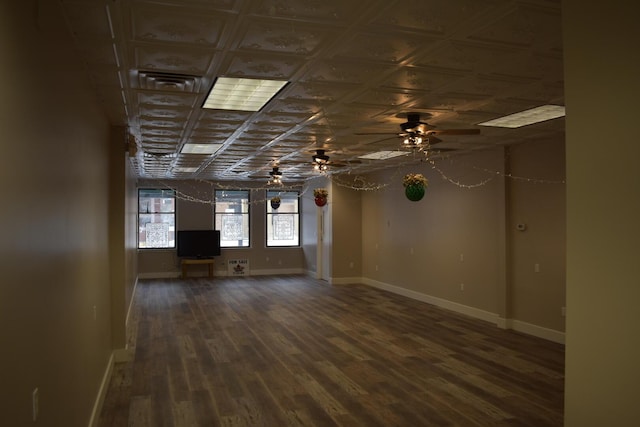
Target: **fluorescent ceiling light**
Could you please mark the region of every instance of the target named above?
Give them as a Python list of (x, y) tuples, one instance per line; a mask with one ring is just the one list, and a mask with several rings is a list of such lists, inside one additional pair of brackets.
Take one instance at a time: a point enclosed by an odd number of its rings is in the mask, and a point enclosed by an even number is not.
[(214, 109), (249, 111), (258, 111), (279, 91), (287, 84), (287, 81), (238, 78), (219, 77), (216, 81), (207, 98), (204, 103), (203, 108)]
[(222, 144), (211, 144), (191, 143), (187, 143), (182, 147), (181, 154), (213, 154), (219, 150), (222, 146)]
[(392, 158), (400, 156), (407, 155), (408, 153), (404, 151), (381, 151), (377, 152), (371, 153), (357, 157), (364, 159), (383, 160)]
[(175, 167), (174, 169), (173, 167), (173, 172), (180, 173), (191, 173), (195, 172), (200, 168), (196, 167)]
[(511, 128), (517, 128), (528, 125), (561, 117), (565, 116), (565, 107), (556, 105), (544, 105), (542, 106), (516, 113), (478, 124), (480, 125), (487, 126)]

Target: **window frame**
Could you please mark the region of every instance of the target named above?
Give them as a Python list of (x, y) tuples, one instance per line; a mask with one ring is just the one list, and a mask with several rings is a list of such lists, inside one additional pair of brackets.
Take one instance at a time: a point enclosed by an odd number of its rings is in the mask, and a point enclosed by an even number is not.
[[(146, 188), (138, 188), (137, 197), (137, 212), (136, 225), (137, 229), (136, 246), (138, 250), (176, 250), (177, 228), (177, 201), (176, 192), (174, 189), (160, 188)], [(163, 246), (152, 246), (154, 247), (145, 246), (141, 247), (141, 215), (169, 215), (173, 216), (173, 222), (172, 239), (169, 235), (169, 242), (173, 241), (173, 245)], [(159, 193), (159, 198), (171, 198), (173, 201), (173, 210), (168, 212), (159, 211), (147, 212), (141, 212), (141, 194), (146, 191), (150, 192), (154, 191)]]
[[(244, 249), (252, 247), (251, 234), (251, 190), (243, 189), (215, 189), (213, 194), (214, 198), (213, 209), (213, 223), (214, 229), (219, 230), (221, 234), (221, 239), (220, 241), (221, 249)], [(235, 213), (235, 215), (246, 215), (247, 244), (245, 245), (230, 246), (224, 244), (224, 233), (222, 229), (222, 226), (218, 227), (218, 215), (224, 215), (226, 212), (218, 212), (218, 194), (225, 192), (241, 192), (246, 193), (246, 212)], [(241, 223), (245, 224), (245, 217)], [(220, 222), (221, 225), (222, 220)]]
[[(297, 190), (280, 191), (276, 190), (266, 190), (265, 217), (265, 246), (268, 248), (291, 248), (300, 247), (301, 243), (300, 232), (301, 234), (300, 196), (302, 194)], [(283, 215), (296, 215), (297, 235), (297, 244), (270, 244), (269, 231), (269, 224), (274, 216)], [(270, 202), (272, 197), (277, 196), (283, 197), (281, 196), (288, 193), (289, 194), (295, 194), (296, 204), (296, 212), (279, 212), (271, 208)]]

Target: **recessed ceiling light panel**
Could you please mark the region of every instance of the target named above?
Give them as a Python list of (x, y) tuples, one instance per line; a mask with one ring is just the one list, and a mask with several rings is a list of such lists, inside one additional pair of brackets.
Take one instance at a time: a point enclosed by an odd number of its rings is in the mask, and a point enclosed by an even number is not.
[(358, 157), (362, 159), (377, 160), (383, 160), (392, 158), (400, 156), (407, 155), (407, 151), (379, 151), (377, 152), (371, 153), (364, 155)]
[(487, 126), (513, 128), (517, 128), (565, 116), (565, 107), (556, 105), (545, 105), (538, 107), (481, 123), (478, 125)]
[(195, 172), (200, 168), (196, 167), (175, 167), (174, 169), (173, 167), (173, 172), (178, 173), (191, 173)]
[(191, 143), (187, 143), (182, 147), (181, 154), (195, 154), (208, 155), (213, 154), (219, 150), (222, 146), (222, 144), (211, 144)]
[(242, 111), (259, 111), (277, 93), (287, 84), (287, 81), (238, 78), (219, 77), (215, 83), (203, 105), (203, 108)]

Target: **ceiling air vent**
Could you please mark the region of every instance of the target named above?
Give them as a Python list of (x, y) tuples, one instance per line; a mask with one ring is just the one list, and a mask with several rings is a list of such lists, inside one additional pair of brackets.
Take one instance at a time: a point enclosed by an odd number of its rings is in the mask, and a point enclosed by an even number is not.
[(142, 89), (169, 91), (174, 91), (190, 93), (194, 93), (198, 91), (200, 85), (201, 77), (192, 75), (170, 73), (154, 71), (137, 71), (138, 87)]

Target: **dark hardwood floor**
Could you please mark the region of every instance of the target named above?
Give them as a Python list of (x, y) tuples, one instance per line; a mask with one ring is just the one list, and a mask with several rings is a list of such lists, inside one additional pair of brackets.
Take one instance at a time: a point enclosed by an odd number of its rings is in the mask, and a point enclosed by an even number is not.
[(133, 362), (116, 364), (101, 416), (99, 426), (349, 426), (561, 426), (563, 417), (564, 346), (511, 331), (423, 303), (362, 285), (331, 285), (303, 276), (267, 276), (239, 278), (141, 280), (138, 285), (128, 334), (136, 353)]

